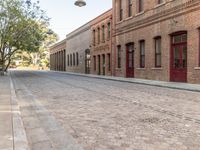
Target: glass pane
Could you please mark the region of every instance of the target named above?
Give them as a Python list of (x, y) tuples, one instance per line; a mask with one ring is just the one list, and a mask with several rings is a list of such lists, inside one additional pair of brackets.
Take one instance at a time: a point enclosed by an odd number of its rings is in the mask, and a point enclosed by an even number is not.
[(182, 57), (183, 61), (182, 59), (183, 63), (182, 61), (183, 64), (183, 68), (186, 68), (187, 66), (187, 46), (183, 46), (183, 50)]
[(176, 35), (178, 36), (174, 36), (173, 39), (173, 43), (180, 43), (182, 39), (181, 40), (181, 35)]
[(139, 43), (142, 45), (140, 45), (141, 55), (145, 55), (145, 46), (144, 42)]
[(141, 67), (144, 67), (145, 65), (145, 56), (141, 56)]
[(187, 34), (183, 34), (182, 37), (182, 42), (187, 42)]
[(128, 57), (129, 61), (129, 68), (133, 68), (133, 54), (131, 53), (129, 53), (129, 59)]
[(175, 47), (174, 50), (174, 67), (176, 68), (180, 68), (181, 67), (180, 62), (180, 47)]
[(105, 55), (103, 55), (103, 65), (105, 65)]
[(128, 47), (128, 51), (131, 52), (133, 51), (133, 45), (129, 45)]
[(156, 66), (161, 66), (161, 55), (157, 55), (156, 58)]
[(157, 55), (159, 53), (161, 53), (161, 39), (156, 39), (156, 51)]

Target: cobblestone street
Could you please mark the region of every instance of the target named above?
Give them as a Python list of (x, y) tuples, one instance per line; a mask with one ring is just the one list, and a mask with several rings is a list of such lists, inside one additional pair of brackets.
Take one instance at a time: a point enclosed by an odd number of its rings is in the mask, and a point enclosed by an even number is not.
[(91, 78), (53, 72), (31, 71), (12, 71), (11, 74), (16, 92), (25, 129), (30, 147), (34, 150), (65, 150), (76, 150), (132, 150), (200, 150), (200, 93), (187, 91), (150, 86)]

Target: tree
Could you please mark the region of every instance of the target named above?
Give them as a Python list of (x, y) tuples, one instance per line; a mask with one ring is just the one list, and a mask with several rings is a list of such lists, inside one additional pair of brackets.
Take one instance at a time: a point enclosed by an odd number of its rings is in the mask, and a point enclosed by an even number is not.
[(34, 52), (38, 51), (48, 32), (47, 32), (43, 29), (48, 26), (49, 18), (46, 16), (44, 11), (40, 9), (39, 5), (39, 1), (32, 3), (31, 0), (0, 0), (0, 67), (1, 71), (6, 72), (10, 64), (13, 54), (20, 50), (23, 51)]
[(46, 33), (47, 33), (44, 39), (44, 40), (40, 46), (37, 52), (33, 51), (35, 52), (29, 51), (18, 51), (13, 55), (11, 65), (16, 66), (15, 64), (20, 60), (20, 64), (17, 63), (18, 66), (29, 67), (34, 67), (32, 68), (38, 67), (42, 67), (46, 68), (49, 67), (49, 46), (55, 43), (58, 39), (58, 35), (53, 31), (47, 27), (45, 28), (43, 28), (43, 32)]
[(49, 67), (49, 46), (55, 43), (58, 39), (58, 35), (51, 30), (52, 29), (46, 28), (43, 30), (47, 30), (43, 32), (47, 32), (50, 34), (47, 34), (42, 44), (37, 52), (35, 52), (31, 53), (32, 58), (33, 60), (32, 64), (37, 65), (44, 67)]

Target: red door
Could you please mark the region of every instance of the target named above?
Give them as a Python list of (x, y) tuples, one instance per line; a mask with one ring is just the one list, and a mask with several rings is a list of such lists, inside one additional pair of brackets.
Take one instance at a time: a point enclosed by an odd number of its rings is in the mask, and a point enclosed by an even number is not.
[(177, 33), (173, 35), (172, 34), (172, 38), (171, 43), (172, 41), (171, 48), (171, 61), (170, 76), (170, 80), (176, 82), (187, 82), (187, 33), (185, 32), (179, 32), (181, 33)]
[(126, 62), (126, 77), (129, 78), (134, 77), (134, 44), (132, 43), (130, 43), (126, 45), (126, 59), (127, 57)]

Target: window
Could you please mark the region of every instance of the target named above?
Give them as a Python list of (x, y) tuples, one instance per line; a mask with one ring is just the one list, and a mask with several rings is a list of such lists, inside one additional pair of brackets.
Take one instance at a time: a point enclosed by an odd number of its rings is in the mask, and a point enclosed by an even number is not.
[(165, 0), (157, 0), (157, 4), (162, 4), (164, 1)]
[(94, 64), (93, 62), (94, 66), (94, 71), (96, 71), (96, 56), (93, 56), (93, 58)]
[(109, 53), (108, 55), (108, 71), (112, 70), (111, 69), (111, 59), (110, 61), (111, 58)]
[(121, 69), (121, 45), (118, 45), (117, 48), (117, 58), (118, 62), (117, 63), (119, 64), (117, 65), (119, 69), (120, 67)]
[(79, 56), (77, 51), (76, 56), (76, 64), (78, 67), (79, 63)]
[(100, 42), (100, 28), (98, 28), (98, 45)]
[(70, 66), (72, 66), (72, 54), (70, 54)]
[(108, 36), (107, 34), (108, 38), (109, 39), (110, 39), (111, 33), (111, 25), (109, 21), (108, 25), (108, 29), (107, 27), (108, 33), (107, 32)]
[(101, 63), (100, 65), (101, 61), (101, 58), (99, 54), (98, 57), (98, 75), (102, 74), (101, 73)]
[(105, 42), (105, 26), (103, 24), (102, 29), (102, 41)]
[(128, 17), (131, 17), (132, 15), (132, 0), (128, 0)]
[(187, 34), (181, 34), (173, 36), (173, 44), (175, 44), (187, 42)]
[(156, 37), (155, 40), (155, 67), (161, 67), (161, 37)]
[(181, 69), (179, 68), (183, 69), (187, 68), (187, 32), (183, 31), (181, 32), (177, 32), (172, 34), (172, 38), (171, 51), (172, 56), (171, 59), (171, 67), (174, 69)]
[(142, 12), (144, 9), (144, 4), (143, 0), (138, 0), (138, 13)]
[(142, 40), (140, 42), (140, 68), (145, 68), (145, 42), (146, 41)]
[(199, 68), (200, 66), (200, 27), (199, 29)]
[(67, 56), (68, 64), (67, 62), (68, 66), (70, 65), (69, 56), (68, 54)]
[(73, 53), (73, 66), (75, 66), (75, 53)]
[(97, 31), (93, 30), (93, 45), (95, 45), (96, 40), (96, 36), (95, 38), (96, 35), (95, 32)]
[(120, 22), (123, 18), (123, 13), (122, 4), (122, 0), (119, 0), (119, 20)]
[(134, 67), (134, 43), (128, 43), (127, 45), (126, 43), (127, 57), (127, 68), (129, 69), (133, 69)]

